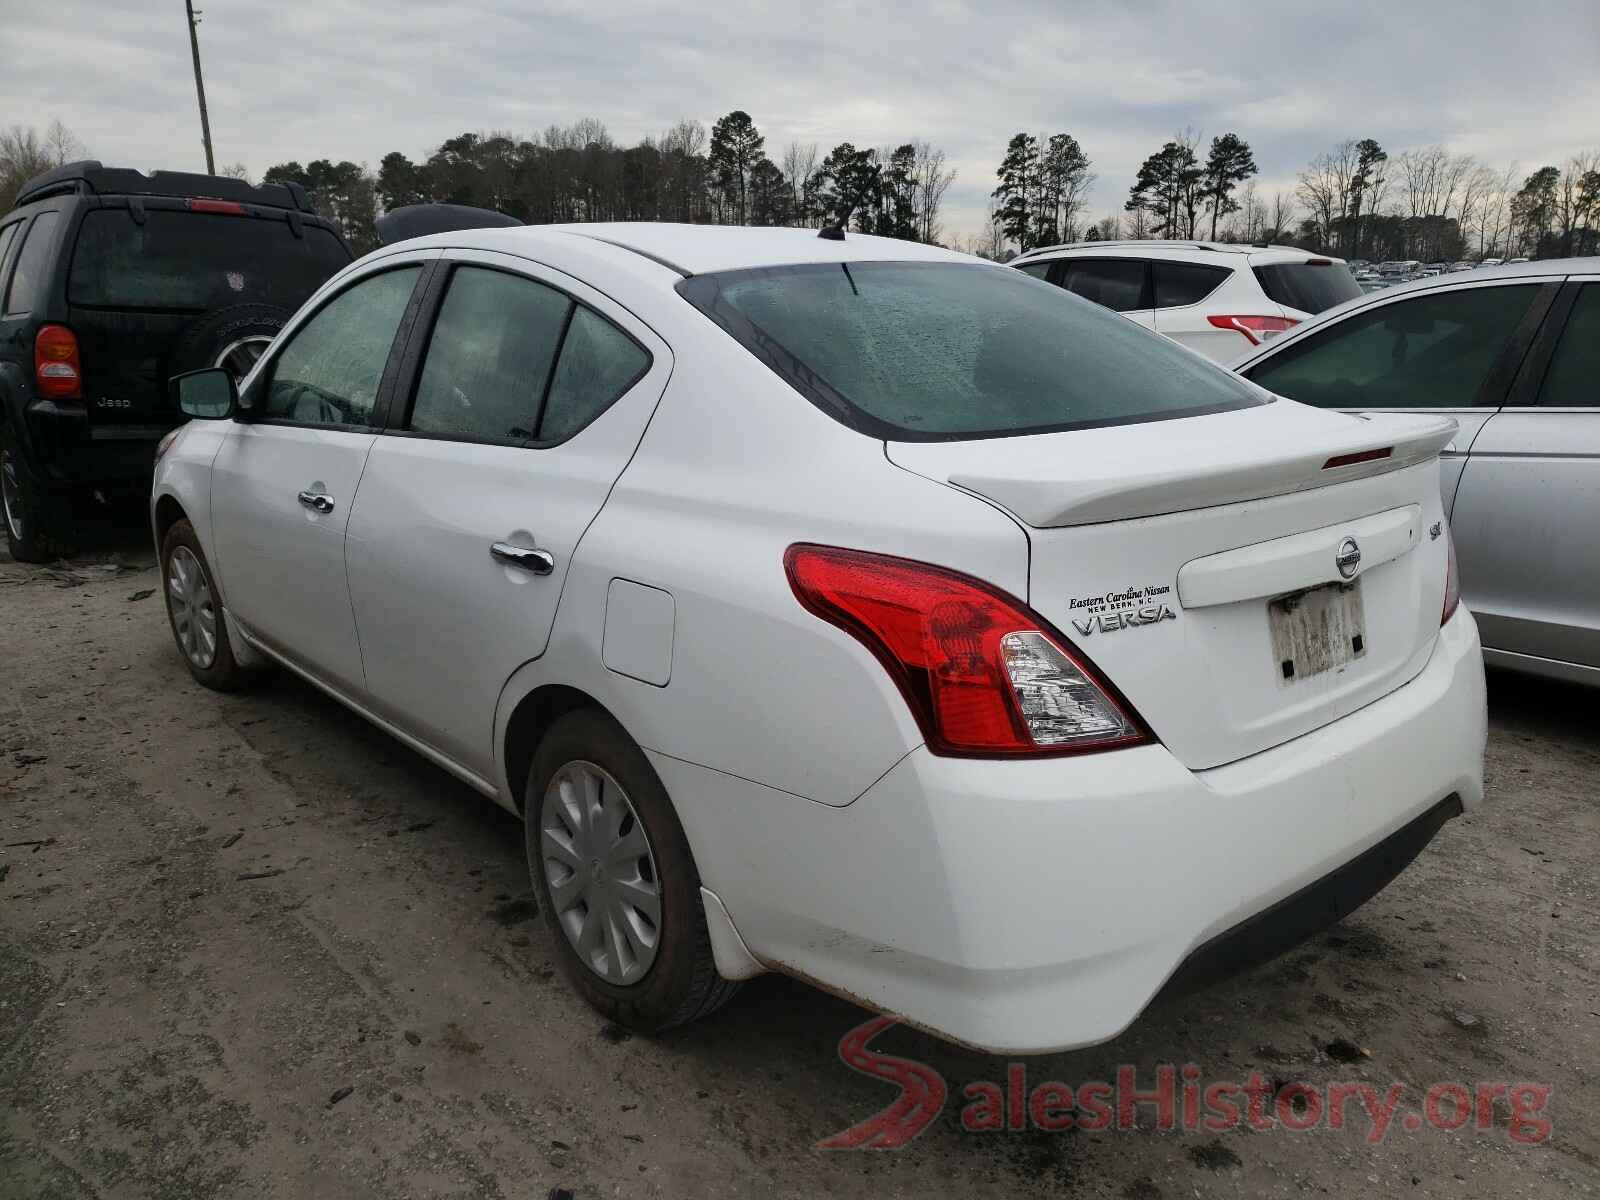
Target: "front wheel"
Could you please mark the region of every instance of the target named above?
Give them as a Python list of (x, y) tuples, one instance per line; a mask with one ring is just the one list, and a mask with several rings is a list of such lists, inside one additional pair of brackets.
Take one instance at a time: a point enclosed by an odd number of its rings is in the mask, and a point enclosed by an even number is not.
[(163, 539), (161, 550), (163, 589), (170, 626), (179, 650), (195, 680), (217, 691), (233, 691), (247, 683), (250, 674), (235, 661), (224, 618), (220, 597), (201, 546), (190, 522), (183, 518), (174, 523)]
[(722, 979), (715, 969), (700, 893), (700, 881), (684, 833), (664, 788), (645, 755), (612, 718), (597, 710), (577, 710), (558, 719), (542, 739), (529, 774), (525, 806), (525, 845), (531, 878), (563, 972), (590, 1004), (615, 1023), (650, 1034), (706, 1016), (731, 998), (738, 985)]

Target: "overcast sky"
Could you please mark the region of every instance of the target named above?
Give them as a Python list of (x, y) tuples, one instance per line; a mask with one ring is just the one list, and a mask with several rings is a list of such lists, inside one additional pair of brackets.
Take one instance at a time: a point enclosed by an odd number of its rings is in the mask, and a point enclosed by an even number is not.
[[(530, 132), (592, 114), (625, 144), (691, 116), (708, 124), (735, 107), (753, 115), (775, 160), (789, 141), (883, 146), (923, 137), (944, 148), (959, 175), (946, 200), (946, 233), (976, 233), (1006, 140), (1017, 131), (1074, 133), (1095, 163), (1094, 212), (1119, 211), (1141, 160), (1179, 129), (1238, 133), (1254, 146), (1263, 188), (1289, 187), (1303, 162), (1347, 137), (1375, 136), (1388, 150), (1441, 142), (1499, 165), (1553, 163), (1600, 142), (1600, 0), (1320, 0), (1248, 4), (994, 0), (974, 4), (880, 0), (872, 4), (538, 3), (533, 0), (458, 0), (453, 4), (387, 0), (204, 0), (200, 35), (217, 163), (245, 162), (254, 176), (282, 159), (347, 158), (373, 166), (394, 148), (421, 159), (446, 138), (467, 129)], [(204, 170), (181, 0), (0, 0), (0, 125), (65, 122), (97, 158), (120, 165)]]

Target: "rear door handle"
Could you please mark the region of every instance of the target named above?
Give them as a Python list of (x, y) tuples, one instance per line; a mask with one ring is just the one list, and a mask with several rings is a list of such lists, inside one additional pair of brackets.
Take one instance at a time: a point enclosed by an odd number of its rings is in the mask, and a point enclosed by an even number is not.
[(536, 575), (548, 575), (553, 572), (555, 565), (554, 556), (543, 550), (518, 546), (504, 542), (494, 542), (490, 548), (491, 556), (500, 562), (526, 570)]
[(331, 513), (336, 505), (333, 497), (324, 493), (308, 491), (299, 491), (298, 496), (299, 504), (324, 514)]

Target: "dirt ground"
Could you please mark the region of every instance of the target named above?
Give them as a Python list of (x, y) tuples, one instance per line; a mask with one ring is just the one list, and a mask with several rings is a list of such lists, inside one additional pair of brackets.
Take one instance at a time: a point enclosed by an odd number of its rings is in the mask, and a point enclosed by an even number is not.
[(961, 1124), (965, 1083), (1007, 1079), (1007, 1063), (896, 1027), (873, 1047), (931, 1065), (949, 1084), (949, 1099), (932, 1127), (900, 1151), (822, 1152), (814, 1144), (883, 1108), (895, 1089), (841, 1065), (838, 1040), (870, 1014), (780, 976), (753, 981), (711, 1022), (652, 1040), (607, 1027), (563, 985), (528, 890), (516, 821), (298, 680), (276, 673), (248, 693), (220, 697), (193, 684), (172, 644), (149, 551), (133, 531), (95, 554), (51, 568), (0, 565), (0, 1197), (546, 1197), (563, 1188), (575, 1197), (1000, 1196), (1577, 1196), (1600, 1191), (1600, 702), (1578, 689), (1492, 676), (1488, 805), (1450, 825), (1397, 882), (1338, 928), (1258, 971), (1187, 998), (1161, 1001), (1111, 1045), (1026, 1061), (1027, 1082), (1110, 1080), (1128, 1063), (1147, 1087), (1161, 1063), (1197, 1063), (1209, 1080), (1403, 1083), (1408, 1114), (1434, 1082), (1551, 1084), (1548, 1138), (1519, 1145), (1503, 1103), (1487, 1130), (1392, 1127), (1375, 1146), (1364, 1118), (1335, 1131), (1161, 1131), (1152, 1105), (1128, 1131), (968, 1133)]

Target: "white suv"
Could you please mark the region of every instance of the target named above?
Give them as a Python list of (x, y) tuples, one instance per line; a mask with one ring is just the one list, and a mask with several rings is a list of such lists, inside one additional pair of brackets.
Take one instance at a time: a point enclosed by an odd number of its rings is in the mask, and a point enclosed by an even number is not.
[(1267, 339), (1324, 310), (1363, 294), (1344, 261), (1286, 247), (1201, 242), (1137, 240), (1077, 243), (1035, 249), (1020, 256), (1009, 265), (1110, 308), (1217, 361), (1230, 362)]

